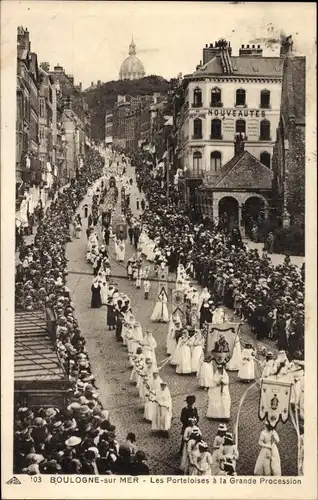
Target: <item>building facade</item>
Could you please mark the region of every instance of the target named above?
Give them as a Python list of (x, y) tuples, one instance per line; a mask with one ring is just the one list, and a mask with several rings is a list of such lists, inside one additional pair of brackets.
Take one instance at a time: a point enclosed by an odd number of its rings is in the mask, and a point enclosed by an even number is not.
[(107, 146), (111, 146), (113, 142), (113, 113), (109, 112), (106, 112), (105, 117), (105, 143)]
[(306, 164), (305, 131), (306, 85), (306, 58), (294, 55), (292, 37), (287, 37), (284, 41), (281, 48), (281, 55), (284, 61), (280, 119), (277, 131), (277, 139), (274, 147), (273, 166), (275, 195), (279, 203), (278, 213), (284, 226), (295, 224), (299, 225), (304, 224), (305, 210), (305, 168)]
[[(214, 46), (205, 47), (203, 54), (204, 65), (200, 64), (194, 73), (184, 77), (178, 93), (178, 102), (175, 119), (178, 124), (178, 133), (177, 156), (179, 165), (184, 171), (184, 195), (187, 203), (197, 204), (196, 190), (203, 182), (203, 177), (209, 178), (209, 187), (205, 181), (205, 188), (213, 188), (214, 182), (235, 155), (235, 144), (238, 136), (244, 144), (244, 150), (254, 158), (257, 165), (264, 165), (267, 169), (272, 170), (272, 160), (276, 129), (279, 121), (283, 62), (280, 57), (263, 57), (260, 47), (241, 47), (238, 56), (232, 57), (232, 49), (225, 40), (219, 40)], [(215, 219), (219, 216), (216, 200), (210, 204), (208, 211)], [(206, 212), (207, 208), (206, 204), (200, 208)]]

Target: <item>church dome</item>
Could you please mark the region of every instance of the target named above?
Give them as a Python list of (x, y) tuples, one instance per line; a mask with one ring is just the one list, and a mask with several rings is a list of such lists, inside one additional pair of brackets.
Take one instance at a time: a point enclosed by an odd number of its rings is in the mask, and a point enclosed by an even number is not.
[(136, 47), (133, 41), (132, 41), (129, 47), (129, 56), (122, 63), (120, 68), (119, 77), (120, 80), (128, 79), (130, 80), (137, 79), (141, 78), (145, 76), (145, 72), (144, 67), (142, 63), (138, 57), (136, 57)]

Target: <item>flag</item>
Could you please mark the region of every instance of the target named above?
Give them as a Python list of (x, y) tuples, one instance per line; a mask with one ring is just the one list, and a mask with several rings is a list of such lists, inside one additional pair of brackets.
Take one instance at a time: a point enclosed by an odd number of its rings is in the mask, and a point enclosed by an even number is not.
[(225, 364), (229, 362), (233, 354), (234, 347), (237, 334), (238, 336), (239, 323), (230, 323), (226, 322), (224, 323), (220, 323), (208, 324), (208, 328), (206, 344), (206, 354), (211, 356), (215, 360), (217, 364)]
[(288, 420), (292, 383), (285, 381), (268, 378), (261, 380), (259, 411), (259, 416), (260, 420), (264, 420), (266, 418), (272, 427), (275, 428), (280, 419), (284, 423)]

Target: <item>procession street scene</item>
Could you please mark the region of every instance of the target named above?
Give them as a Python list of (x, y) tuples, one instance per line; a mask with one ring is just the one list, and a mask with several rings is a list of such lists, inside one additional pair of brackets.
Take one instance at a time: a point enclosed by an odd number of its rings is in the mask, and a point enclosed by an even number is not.
[(240, 47), (223, 38), (205, 44), (202, 61), (193, 61), (193, 71), (169, 80), (147, 77), (134, 40), (128, 40), (129, 54), (120, 67), (118, 81), (92, 83), (85, 91), (59, 63), (52, 70), (48, 62), (38, 62), (31, 31), (19, 25), (17, 37), (17, 153), (14, 381), (13, 474), (235, 476), (302, 476), (304, 451), (304, 315), (305, 259), (304, 255), (305, 91), (306, 57), (293, 52), (293, 35), (278, 40), (277, 53), (268, 54), (261, 44), (249, 39)]

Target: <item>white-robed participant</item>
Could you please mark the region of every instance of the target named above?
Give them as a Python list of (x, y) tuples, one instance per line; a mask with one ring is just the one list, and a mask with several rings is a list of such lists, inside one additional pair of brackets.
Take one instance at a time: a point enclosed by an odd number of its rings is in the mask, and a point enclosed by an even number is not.
[(261, 476), (281, 476), (281, 462), (279, 452), (277, 445), (279, 442), (279, 438), (277, 432), (272, 428), (268, 422), (266, 424), (265, 429), (261, 432), (258, 445), (261, 447), (261, 450), (256, 461), (254, 471), (254, 475)]
[(221, 324), (228, 320), (227, 319), (225, 311), (223, 306), (219, 304), (217, 304), (215, 309), (213, 312), (212, 323), (215, 324)]
[(200, 295), (199, 294), (199, 298), (197, 312), (198, 316), (200, 314), (200, 310), (205, 299), (207, 301), (211, 298), (211, 294), (209, 292), (207, 287), (204, 287)]
[(149, 382), (146, 394), (145, 395), (144, 418), (146, 420), (152, 422), (152, 421), (156, 407), (156, 397), (160, 389), (160, 385), (162, 381), (160, 377), (158, 372), (153, 372), (152, 378)]
[(239, 368), (238, 375), (238, 379), (247, 382), (253, 381), (255, 378), (254, 352), (252, 344), (247, 343), (242, 351), (242, 361)]
[(171, 315), (170, 318), (166, 342), (166, 346), (167, 354), (172, 356), (174, 353), (177, 346), (177, 343), (175, 335), (176, 330), (180, 328), (181, 326), (181, 320), (176, 316)]
[(179, 340), (177, 348), (178, 352), (177, 359), (176, 374), (191, 374), (192, 367), (191, 366), (191, 359), (190, 340), (189, 333), (185, 329), (182, 335)]
[(269, 352), (266, 355), (266, 359), (263, 365), (262, 370), (261, 378), (266, 378), (275, 375), (275, 374), (277, 370), (277, 365), (276, 361), (273, 357), (273, 353)]
[(159, 294), (157, 298), (156, 304), (150, 319), (154, 322), (161, 322), (168, 323), (169, 321), (169, 316), (167, 304), (167, 296), (164, 290), (162, 290)]
[(191, 369), (192, 373), (198, 374), (200, 367), (203, 354), (204, 338), (203, 340), (202, 334), (200, 330), (197, 330), (192, 338), (191, 360)]
[(229, 389), (229, 377), (224, 367), (217, 364), (217, 368), (214, 374), (213, 379), (212, 385), (209, 390), (208, 395), (208, 407), (206, 417), (213, 419), (226, 420), (230, 419), (231, 399)]
[(159, 390), (156, 395), (156, 405), (153, 416), (152, 423), (152, 431), (159, 431), (164, 432), (168, 437), (168, 432), (171, 426), (172, 414), (172, 401), (171, 397), (170, 392), (165, 382), (161, 382)]
[(232, 356), (229, 362), (227, 363), (226, 368), (229, 371), (238, 371), (241, 365), (242, 359), (242, 354), (240, 340), (238, 333), (234, 333), (235, 337), (234, 343), (233, 352)]
[(130, 381), (137, 384), (138, 380), (138, 376), (139, 372), (142, 368), (144, 363), (144, 358), (143, 351), (141, 347), (136, 348), (136, 354), (132, 355), (133, 367), (130, 377)]
[(108, 300), (108, 285), (106, 281), (105, 279), (105, 281), (101, 281), (101, 285), (100, 283), (101, 289), (101, 296), (102, 304), (105, 305), (107, 304)]
[(202, 357), (201, 359), (201, 363), (198, 374), (197, 375), (198, 379), (199, 387), (204, 389), (206, 390), (212, 386), (213, 382), (214, 372), (211, 358), (206, 358)]
[(157, 369), (157, 363), (155, 350), (157, 346), (157, 343), (153, 335), (150, 331), (146, 331), (146, 332), (143, 338), (143, 348), (144, 354), (146, 358), (150, 358), (153, 366), (153, 370), (156, 371)]
[(122, 239), (117, 239), (116, 242), (116, 257), (118, 262), (124, 262), (125, 258), (125, 241)]
[(197, 436), (202, 435), (202, 434), (199, 428), (196, 424), (196, 418), (194, 417), (188, 419), (188, 425), (185, 430), (183, 434), (183, 443), (181, 455), (181, 459), (180, 470), (181, 470), (186, 474), (187, 474), (189, 467), (188, 443), (192, 436), (193, 435)]

